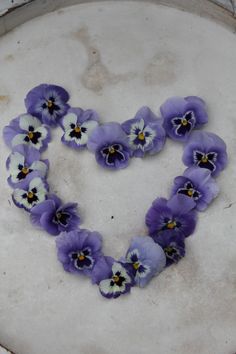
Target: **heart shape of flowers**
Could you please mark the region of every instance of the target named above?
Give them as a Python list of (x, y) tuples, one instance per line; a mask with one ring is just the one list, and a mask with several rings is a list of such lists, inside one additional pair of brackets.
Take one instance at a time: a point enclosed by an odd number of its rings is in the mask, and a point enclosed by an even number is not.
[[(64, 88), (54, 85), (42, 84), (30, 90), (25, 99), (26, 112), (14, 119), (4, 128), (3, 136), (6, 143), (12, 150), (6, 164), (9, 174), (8, 183), (13, 189), (12, 197), (15, 204), (29, 212), (32, 223), (56, 237), (56, 242), (58, 258), (67, 272), (88, 276), (93, 284), (97, 284), (102, 295), (108, 298), (116, 298), (123, 294), (130, 292), (131, 286), (145, 287), (154, 276), (158, 274), (166, 267), (179, 261), (185, 254), (185, 239), (194, 232), (197, 219), (197, 211), (204, 211), (218, 193), (219, 189), (214, 178), (224, 169), (227, 163), (226, 145), (221, 138), (212, 133), (196, 130), (208, 121), (205, 102), (201, 98), (194, 96), (169, 98), (160, 106), (161, 118), (157, 117), (148, 107), (142, 107), (134, 117), (121, 124), (114, 122), (99, 125), (99, 116), (94, 110), (69, 107), (69, 94)], [(117, 260), (102, 253), (102, 236), (97, 232), (80, 228), (81, 221), (77, 208), (77, 203), (64, 203), (54, 194), (50, 194), (47, 178), (49, 161), (41, 158), (41, 153), (45, 151), (51, 138), (50, 127), (60, 126), (63, 130), (62, 143), (77, 150), (87, 148), (95, 155), (97, 163), (104, 168), (115, 170), (127, 167), (132, 157), (143, 157), (148, 154), (153, 155), (162, 150), (167, 137), (184, 143), (183, 163), (188, 167), (181, 176), (175, 178), (169, 199), (161, 198), (155, 199), (146, 215), (146, 221), (148, 236), (140, 235), (133, 238), (125, 256)]]

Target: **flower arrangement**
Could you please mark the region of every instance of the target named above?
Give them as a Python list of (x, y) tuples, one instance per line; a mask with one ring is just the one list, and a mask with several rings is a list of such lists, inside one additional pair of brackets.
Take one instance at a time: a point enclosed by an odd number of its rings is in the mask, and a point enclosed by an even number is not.
[[(219, 188), (214, 178), (226, 167), (227, 161), (226, 146), (222, 139), (215, 134), (195, 129), (202, 127), (208, 120), (205, 102), (201, 98), (193, 96), (168, 98), (160, 107), (161, 117), (157, 117), (148, 107), (142, 107), (134, 117), (121, 124), (114, 122), (100, 124), (98, 115), (95, 110), (69, 107), (69, 94), (64, 88), (54, 85), (42, 84), (30, 90), (25, 99), (26, 113), (15, 118), (3, 129), (3, 139), (12, 151), (7, 159), (6, 166), (9, 173), (8, 183), (13, 189), (12, 197), (15, 205), (26, 210), (30, 215), (31, 222), (56, 238), (57, 255), (65, 271), (89, 277), (92, 283), (98, 285), (101, 294), (107, 298), (116, 298), (123, 294), (128, 293), (134, 285), (144, 287), (166, 267), (178, 262), (185, 254), (185, 239), (194, 233), (197, 221), (197, 211), (204, 211), (219, 193)], [(47, 177), (49, 166), (49, 161), (41, 158), (41, 153), (46, 150), (51, 138), (50, 128), (59, 126), (63, 129), (62, 143), (77, 150), (88, 148), (95, 156), (96, 161), (101, 167), (114, 170), (126, 168), (133, 157), (142, 158), (146, 155), (152, 155), (161, 151), (168, 137), (184, 144), (183, 161), (187, 168), (182, 175), (175, 178), (169, 199), (161, 198), (155, 199), (146, 214), (147, 236), (139, 235), (133, 238), (125, 255), (117, 260), (102, 253), (102, 236), (97, 232), (80, 228), (81, 219), (77, 209), (77, 203), (64, 203), (55, 195), (50, 193)]]

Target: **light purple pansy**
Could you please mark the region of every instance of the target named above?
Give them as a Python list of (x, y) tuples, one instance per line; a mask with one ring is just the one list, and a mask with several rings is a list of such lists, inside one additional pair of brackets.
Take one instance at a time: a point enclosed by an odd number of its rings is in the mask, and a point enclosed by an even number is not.
[(61, 118), (65, 115), (69, 107), (67, 103), (69, 99), (69, 95), (67, 91), (61, 87), (56, 85), (42, 84), (29, 91), (25, 99), (25, 105), (29, 113), (37, 117), (44, 123), (51, 126), (56, 126)]
[(58, 235), (62, 232), (68, 232), (76, 229), (80, 223), (80, 218), (77, 212), (77, 203), (68, 203), (63, 205), (60, 199), (55, 195), (48, 195), (48, 199), (32, 208), (30, 217), (33, 224), (42, 228), (50, 234), (54, 236)]
[(61, 122), (61, 125), (64, 131), (61, 141), (65, 144), (73, 148), (81, 148), (86, 147), (88, 139), (94, 129), (98, 126), (98, 122), (99, 118), (97, 113), (93, 110), (90, 109), (85, 111), (80, 108), (70, 108), (67, 113), (63, 118)]
[(41, 152), (46, 149), (50, 140), (50, 133), (49, 128), (43, 125), (39, 119), (29, 114), (23, 114), (18, 117), (12, 120), (8, 126), (4, 127), (3, 132), (3, 137), (6, 144), (9, 148), (13, 148), (19, 145), (27, 145), (33, 147)]
[(148, 107), (144, 106), (137, 112), (134, 118), (126, 121), (121, 126), (128, 136), (131, 149), (132, 156), (139, 157), (143, 157), (145, 153), (154, 154), (160, 151), (163, 147), (165, 142), (165, 138), (166, 134), (164, 129), (162, 126), (162, 120), (157, 117)]
[(176, 194), (182, 194), (187, 196), (191, 198), (195, 201), (197, 210), (202, 211), (206, 209), (213, 199), (217, 196), (219, 192), (219, 188), (215, 180), (211, 177), (211, 173), (208, 169), (196, 167), (195, 166), (189, 168), (185, 170), (182, 176), (179, 176), (174, 179), (174, 184), (172, 190), (172, 196)]
[(163, 231), (160, 236), (159, 236), (155, 239), (157, 243), (161, 246), (165, 254), (166, 258), (166, 266), (170, 266), (171, 264), (179, 262), (179, 260), (185, 256), (185, 236), (180, 234), (176, 234), (175, 232), (167, 231)]
[(19, 188), (14, 189), (13, 193), (12, 198), (17, 207), (23, 208), (28, 211), (29, 211), (36, 205), (44, 201), (47, 197), (48, 190), (48, 186), (45, 180), (44, 180), (40, 177), (34, 175), (35, 173), (34, 171), (31, 175), (31, 179), (26, 181), (22, 182), (21, 187)]
[(87, 146), (90, 151), (94, 152), (97, 163), (106, 168), (113, 169), (119, 169), (124, 168), (128, 165), (129, 161), (130, 153), (130, 149), (128, 141), (128, 137), (122, 129), (119, 123), (112, 122), (101, 125), (94, 129), (88, 140)]
[(194, 165), (201, 168), (205, 168), (211, 171), (212, 176), (216, 176), (226, 167), (228, 158), (227, 159), (226, 145), (220, 137), (215, 134), (209, 132), (199, 131), (195, 131), (185, 145), (182, 159), (184, 164), (189, 167)]
[(194, 128), (199, 127), (208, 122), (208, 115), (207, 115), (205, 102), (200, 98), (196, 96), (189, 96), (187, 97), (172, 97), (168, 99), (161, 105), (160, 110), (164, 121), (163, 125), (169, 137), (175, 140), (186, 141), (189, 136)]
[(46, 178), (47, 173), (49, 165), (49, 160), (40, 160), (40, 155), (39, 151), (34, 148), (30, 146), (24, 145), (17, 145), (13, 150), (13, 151), (8, 158), (6, 164), (8, 170), (10, 174), (8, 181), (9, 185), (14, 188), (19, 187), (21, 183), (30, 177), (32, 172), (38, 172), (38, 175), (42, 178)]
[(125, 266), (125, 265), (120, 262), (115, 261), (110, 258), (103, 263), (103, 275), (102, 279), (99, 283), (99, 288), (100, 292), (104, 297), (109, 298), (116, 298), (124, 294), (129, 293), (131, 288), (134, 284), (134, 280), (131, 273), (129, 271)]
[(176, 235), (183, 235), (186, 237), (192, 234), (194, 231), (196, 224), (197, 217), (196, 212), (192, 210), (195, 206), (195, 203), (193, 199), (183, 195), (179, 194), (173, 196), (169, 201), (164, 198), (158, 198), (153, 202), (151, 207), (148, 211), (146, 215), (146, 224), (149, 230), (149, 235), (154, 239), (155, 243), (157, 239), (164, 231), (170, 232)]
[(83, 274), (89, 276), (91, 276), (94, 267), (96, 263), (102, 257), (102, 239), (101, 235), (97, 232), (92, 232), (88, 230), (84, 229), (81, 229), (73, 231), (63, 233), (56, 238), (57, 252), (58, 258), (61, 263), (66, 271), (77, 274)]
[(132, 239), (129, 248), (124, 259), (122, 257), (121, 261), (129, 265), (135, 281), (135, 284), (141, 287), (145, 287), (152, 277), (160, 273), (164, 268), (166, 264), (166, 258), (165, 254), (163, 250), (151, 237), (147, 236), (137, 236)]

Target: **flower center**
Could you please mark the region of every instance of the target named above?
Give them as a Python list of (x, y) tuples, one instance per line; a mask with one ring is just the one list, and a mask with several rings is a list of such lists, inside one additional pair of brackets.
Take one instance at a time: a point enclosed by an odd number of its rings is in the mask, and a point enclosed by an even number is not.
[(188, 196), (192, 197), (193, 196), (194, 190), (193, 189), (189, 189), (187, 192)]
[(29, 173), (29, 169), (27, 167), (23, 167), (21, 171), (23, 174), (27, 175)]
[(140, 140), (144, 140), (145, 138), (145, 136), (143, 132), (140, 132), (138, 135), (138, 139)]
[(118, 275), (113, 275), (112, 280), (116, 283), (118, 283), (120, 279)]
[(85, 256), (82, 254), (81, 253), (78, 257), (79, 260), (82, 261), (85, 259)]
[(208, 162), (208, 158), (205, 154), (201, 159), (201, 162), (206, 163)]
[(47, 103), (48, 108), (51, 108), (53, 105), (53, 101), (52, 100), (48, 100)]
[(139, 267), (139, 264), (140, 263), (136, 262), (134, 264), (133, 262), (133, 267), (136, 271)]
[(114, 147), (109, 147), (109, 152), (110, 154), (114, 154), (116, 150), (115, 149)]
[(183, 118), (181, 122), (183, 126), (186, 126), (188, 123), (187, 119), (185, 118)]
[(34, 133), (31, 131), (29, 131), (28, 134), (29, 139), (32, 140), (34, 136)]
[(34, 197), (34, 193), (31, 191), (29, 191), (27, 195), (28, 198), (31, 199)]
[(81, 132), (81, 128), (78, 126), (77, 125), (74, 129), (74, 130), (76, 133), (80, 133)]
[(171, 220), (166, 224), (168, 225), (166, 225), (168, 229), (174, 229), (176, 226), (176, 222)]

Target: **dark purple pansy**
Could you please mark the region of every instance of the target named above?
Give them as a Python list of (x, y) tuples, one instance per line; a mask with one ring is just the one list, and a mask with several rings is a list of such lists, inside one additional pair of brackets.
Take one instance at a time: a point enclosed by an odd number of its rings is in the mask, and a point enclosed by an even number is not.
[(165, 231), (160, 236), (156, 238), (156, 242), (161, 246), (165, 254), (166, 258), (166, 266), (168, 266), (174, 263), (176, 263), (182, 258), (185, 256), (185, 239), (184, 235), (176, 234), (175, 232)]
[(12, 120), (8, 126), (3, 129), (3, 137), (6, 144), (9, 148), (13, 148), (19, 145), (27, 145), (33, 147), (41, 152), (46, 149), (50, 140), (50, 132), (48, 128), (44, 125), (42, 125), (41, 121), (37, 118), (36, 118), (29, 114), (23, 114), (18, 117)]
[(28, 180), (28, 179), (22, 182), (20, 188), (18, 188), (14, 189), (12, 197), (14, 202), (18, 207), (23, 208), (28, 211), (30, 211), (34, 206), (43, 202), (47, 197), (48, 190), (48, 186), (45, 180), (44, 180), (36, 174), (36, 177), (34, 171), (31, 175), (31, 179)]
[(199, 127), (204, 124), (208, 121), (208, 116), (206, 111), (205, 102), (200, 98), (196, 96), (190, 96), (186, 97), (173, 97), (168, 99), (161, 105), (160, 110), (163, 117), (164, 121), (163, 125), (169, 137), (175, 140), (186, 141), (189, 136), (191, 132), (194, 128)]
[(137, 236), (132, 239), (130, 246), (126, 254), (125, 258), (122, 258), (121, 261), (130, 266), (129, 268), (135, 280), (135, 284), (141, 287), (145, 287), (151, 279), (153, 277), (161, 272), (164, 268), (166, 264), (166, 258), (162, 248), (154, 242), (152, 238), (148, 236)]
[(199, 131), (195, 131), (191, 136), (185, 146), (182, 161), (183, 159), (184, 164), (189, 167), (194, 165), (201, 168), (205, 168), (211, 171), (212, 176), (217, 176), (225, 167), (227, 163), (227, 158), (226, 145), (222, 139), (218, 136), (212, 133), (208, 132)]
[(63, 205), (60, 199), (55, 195), (49, 195), (47, 200), (37, 205), (31, 209), (31, 220), (33, 224), (39, 226), (44, 229), (50, 234), (55, 236), (60, 234), (62, 232), (68, 232), (76, 229), (80, 222), (80, 218), (77, 212), (77, 203), (68, 203)]
[(166, 134), (164, 128), (162, 127), (162, 123), (161, 119), (157, 118), (151, 110), (147, 107), (142, 107), (137, 113), (134, 118), (126, 121), (121, 126), (128, 136), (131, 149), (132, 156), (139, 157), (143, 157), (145, 153), (154, 154), (158, 152), (162, 149), (165, 142), (165, 138)]
[(70, 108), (67, 113), (63, 118), (61, 124), (64, 131), (64, 134), (61, 139), (63, 143), (73, 148), (84, 148), (87, 144), (88, 138), (91, 134), (94, 129), (98, 126), (98, 121), (99, 119), (97, 113), (93, 110), (85, 110), (85, 111), (80, 108)]
[(104, 124), (94, 129), (88, 140), (88, 144), (87, 145), (90, 150), (95, 153), (96, 161), (102, 166), (106, 168), (115, 169), (119, 169), (124, 168), (129, 164), (130, 149), (128, 141), (128, 137), (122, 129), (119, 123), (112, 122), (110, 123)]
[(213, 199), (217, 196), (219, 192), (219, 188), (215, 181), (211, 176), (211, 172), (208, 169), (196, 167), (190, 167), (184, 171), (183, 176), (179, 176), (174, 179), (174, 184), (172, 190), (172, 196), (176, 194), (182, 194), (187, 196), (191, 198), (195, 201), (197, 210), (202, 211), (206, 209)]
[(102, 239), (101, 235), (97, 232), (92, 232), (88, 230), (84, 229), (79, 229), (81, 230), (67, 232), (63, 233), (56, 238), (57, 252), (58, 258), (61, 263), (66, 271), (77, 274), (84, 274), (90, 277), (94, 266), (98, 260), (102, 257)]
[(65, 115), (69, 107), (67, 103), (69, 99), (69, 95), (67, 91), (61, 87), (54, 85), (42, 84), (30, 90), (25, 99), (25, 105), (29, 113), (37, 117), (44, 123), (53, 126), (57, 125), (58, 121)]
[[(99, 289), (102, 295), (107, 298), (116, 298), (124, 294), (129, 293), (131, 288), (134, 284), (134, 281), (132, 275), (129, 271), (124, 264), (115, 261), (109, 258), (103, 265), (104, 266), (103, 271), (104, 275), (103, 279), (99, 283)], [(106, 267), (105, 265), (106, 262)]]
[(169, 201), (164, 198), (158, 198), (153, 202), (151, 207), (148, 211), (146, 215), (146, 224), (149, 230), (149, 235), (154, 239), (155, 243), (157, 239), (163, 232), (170, 232), (176, 235), (183, 235), (186, 237), (192, 234), (194, 231), (196, 224), (197, 217), (196, 212), (192, 210), (195, 206), (195, 203), (193, 199), (181, 194), (174, 195)]
[(6, 164), (8, 170), (10, 174), (8, 181), (9, 185), (15, 188), (20, 186), (21, 182), (29, 178), (32, 172), (38, 172), (39, 177), (45, 178), (47, 173), (49, 164), (48, 160), (40, 160), (40, 155), (39, 151), (34, 148), (30, 146), (24, 145), (17, 145), (13, 150), (13, 151), (8, 158)]

